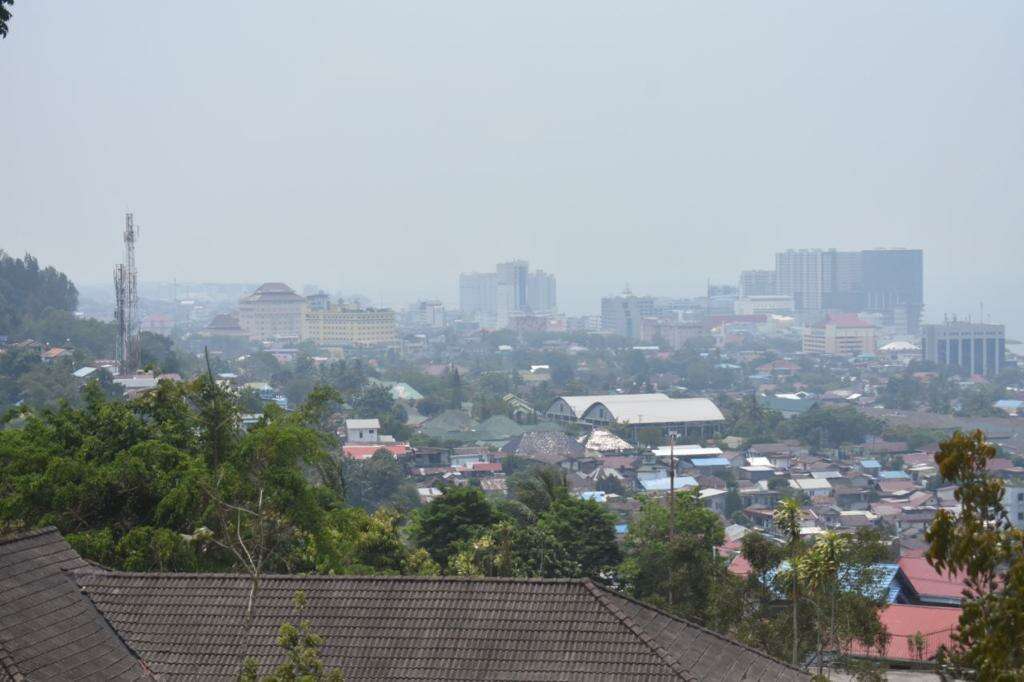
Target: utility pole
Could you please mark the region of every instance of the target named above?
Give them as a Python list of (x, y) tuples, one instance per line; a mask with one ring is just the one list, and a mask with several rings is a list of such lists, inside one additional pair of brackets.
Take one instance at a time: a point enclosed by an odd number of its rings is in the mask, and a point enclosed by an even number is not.
[(669, 575), (669, 583), (668, 598), (670, 606), (674, 605), (674, 573), (672, 559), (672, 548), (674, 540), (675, 530), (675, 520), (674, 516), (675, 502), (675, 463), (674, 456), (675, 434), (673, 431), (670, 435), (670, 468), (669, 475), (670, 479), (669, 498)]

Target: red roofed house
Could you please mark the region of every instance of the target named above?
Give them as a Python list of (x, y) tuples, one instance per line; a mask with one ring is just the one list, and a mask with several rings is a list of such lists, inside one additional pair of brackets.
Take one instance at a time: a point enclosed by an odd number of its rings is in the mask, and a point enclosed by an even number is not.
[[(952, 637), (957, 628), (962, 609), (900, 604), (890, 604), (879, 611), (879, 620), (890, 636), (887, 646), (881, 651), (873, 648), (869, 649), (856, 640), (852, 643), (850, 653), (855, 656), (876, 657), (890, 659), (915, 660), (929, 660), (934, 659), (941, 645), (951, 649), (954, 643)], [(923, 646), (919, 651), (913, 640), (920, 633)]]
[(877, 350), (875, 327), (854, 314), (830, 314), (826, 320), (817, 324), (804, 328), (802, 339), (802, 350), (806, 353), (817, 353), (853, 357), (866, 354), (873, 354)]
[(397, 458), (406, 455), (410, 450), (409, 444), (404, 443), (377, 443), (373, 444), (346, 444), (342, 446), (344, 456), (356, 460), (363, 460), (371, 458), (378, 450), (384, 450), (388, 452), (393, 456)]
[(964, 581), (947, 571), (940, 573), (928, 563), (924, 557), (916, 557), (904, 556), (898, 562), (900, 567), (907, 578), (912, 589), (911, 597), (914, 601), (924, 605), (947, 606), (959, 606), (962, 602), (962, 593), (965, 587)]

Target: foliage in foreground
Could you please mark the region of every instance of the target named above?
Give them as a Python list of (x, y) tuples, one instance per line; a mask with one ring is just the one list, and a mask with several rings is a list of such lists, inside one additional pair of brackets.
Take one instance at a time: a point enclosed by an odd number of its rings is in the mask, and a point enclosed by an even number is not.
[(1024, 531), (1013, 527), (1002, 502), (1005, 489), (1003, 481), (992, 477), (986, 471), (987, 462), (996, 455), (996, 448), (986, 441), (981, 431), (970, 434), (957, 433), (942, 444), (935, 458), (943, 478), (958, 485), (954, 497), (962, 507), (959, 516), (944, 509), (937, 513), (926, 536), (930, 543), (927, 559), (939, 570), (948, 570), (963, 576), (966, 584), (962, 613), (956, 638), (957, 647), (951, 653), (951, 665), (961, 674), (985, 680), (1007, 681), (1024, 679)]

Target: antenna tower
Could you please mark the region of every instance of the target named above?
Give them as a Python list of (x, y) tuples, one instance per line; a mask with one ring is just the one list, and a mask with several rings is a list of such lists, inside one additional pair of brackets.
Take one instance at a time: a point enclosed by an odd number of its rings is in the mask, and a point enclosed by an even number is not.
[(135, 243), (139, 232), (133, 223), (133, 214), (128, 212), (125, 219), (123, 262), (114, 267), (115, 298), (116, 302), (115, 317), (116, 334), (115, 345), (115, 357), (119, 376), (131, 376), (139, 369), (141, 362), (141, 343), (138, 310), (138, 282), (135, 258)]

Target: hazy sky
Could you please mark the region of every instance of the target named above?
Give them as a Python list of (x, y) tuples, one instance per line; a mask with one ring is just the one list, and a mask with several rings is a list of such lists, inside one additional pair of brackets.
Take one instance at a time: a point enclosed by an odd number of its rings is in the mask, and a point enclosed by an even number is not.
[(734, 282), (740, 269), (770, 266), (773, 252), (784, 248), (905, 246), (925, 249), (927, 317), (985, 310), (1024, 336), (1022, 255), (1024, 246), (1024, 2), (1003, 2), (569, 2), (178, 2), (18, 0), (9, 37), (0, 46), (0, 246), (15, 255), (29, 251), (83, 283), (106, 282), (118, 256), (123, 211), (130, 206), (142, 228), (138, 257), (144, 280), (312, 282), (401, 305), (423, 296), (457, 303), (457, 274), (518, 256), (557, 274), (561, 307), (569, 313), (597, 312), (600, 296), (629, 284), (636, 293), (696, 295), (707, 280)]

